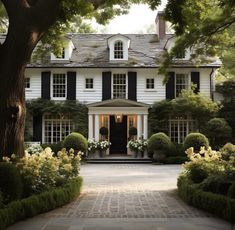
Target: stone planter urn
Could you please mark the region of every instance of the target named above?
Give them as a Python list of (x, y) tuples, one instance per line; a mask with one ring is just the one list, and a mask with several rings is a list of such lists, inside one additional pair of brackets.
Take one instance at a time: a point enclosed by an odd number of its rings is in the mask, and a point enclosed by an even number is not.
[(132, 154), (133, 158), (137, 158), (138, 156), (138, 152), (137, 151), (133, 151), (132, 149)]
[(99, 156), (100, 158), (104, 158), (106, 155), (106, 149), (104, 150), (99, 150)]
[(160, 150), (155, 150), (153, 156), (153, 160), (156, 162), (162, 162), (166, 157), (166, 155), (164, 151)]

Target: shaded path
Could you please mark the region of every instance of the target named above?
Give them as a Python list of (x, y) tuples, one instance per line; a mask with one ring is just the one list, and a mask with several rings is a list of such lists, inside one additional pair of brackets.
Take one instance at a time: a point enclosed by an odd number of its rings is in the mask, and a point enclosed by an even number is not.
[(178, 198), (176, 192), (176, 180), (180, 170), (180, 166), (172, 166), (166, 165), (160, 166), (145, 164), (88, 164), (82, 166), (81, 174), (84, 178), (84, 186), (82, 195), (74, 202), (64, 207), (17, 224), (8, 229), (58, 230), (62, 229), (77, 230), (128, 230), (134, 229), (147, 230), (152, 229), (156, 230), (175, 229), (219, 230), (224, 230), (231, 229), (231, 226), (225, 222), (214, 218), (210, 215), (187, 205)]

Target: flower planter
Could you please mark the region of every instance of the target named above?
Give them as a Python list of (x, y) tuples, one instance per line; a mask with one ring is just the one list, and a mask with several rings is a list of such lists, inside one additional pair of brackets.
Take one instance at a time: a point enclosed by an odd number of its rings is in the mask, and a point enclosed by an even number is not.
[(99, 150), (99, 156), (100, 158), (104, 158), (106, 155), (106, 150)]

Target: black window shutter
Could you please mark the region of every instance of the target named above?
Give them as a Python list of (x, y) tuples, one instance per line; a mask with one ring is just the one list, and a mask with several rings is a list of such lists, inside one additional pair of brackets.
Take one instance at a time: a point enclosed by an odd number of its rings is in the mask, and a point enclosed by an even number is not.
[(194, 91), (196, 93), (198, 93), (200, 90), (200, 72), (191, 72), (191, 81), (195, 86), (196, 84), (196, 87)]
[(102, 100), (106, 100), (111, 99), (111, 72), (102, 72)]
[(76, 72), (68, 72), (67, 75), (67, 100), (76, 100)]
[(137, 73), (135, 72), (128, 72), (128, 98), (129, 100), (133, 100), (136, 101), (137, 99)]
[(49, 72), (42, 72), (41, 75), (41, 97), (44, 99), (46, 99), (50, 100), (50, 79), (51, 73)]
[(42, 116), (41, 114), (39, 115), (35, 115), (33, 118), (33, 141), (42, 142)]
[(169, 74), (168, 82), (166, 84), (166, 99), (171, 100), (175, 98), (175, 74), (176, 73), (172, 72), (167, 73)]

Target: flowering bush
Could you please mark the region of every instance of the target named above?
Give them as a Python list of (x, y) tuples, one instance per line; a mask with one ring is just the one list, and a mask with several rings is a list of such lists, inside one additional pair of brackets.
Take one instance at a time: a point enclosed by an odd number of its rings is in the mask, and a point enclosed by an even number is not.
[(34, 143), (35, 144), (30, 144), (26, 149), (25, 151), (30, 154), (32, 154), (39, 153), (43, 151), (43, 149), (40, 144)]
[(5, 157), (3, 160), (6, 162), (14, 162), (19, 170), (22, 176), (26, 191), (26, 194), (29, 195), (33, 193), (38, 193), (49, 189), (52, 187), (56, 187), (57, 183), (61, 183), (61, 181), (65, 182), (66, 180), (71, 179), (78, 176), (80, 168), (81, 152), (79, 152), (76, 156), (72, 148), (68, 153), (65, 148), (57, 153), (57, 156), (54, 156), (54, 154), (50, 148), (46, 148), (43, 152), (37, 153), (31, 155), (26, 152), (25, 157), (17, 159), (13, 154), (11, 159)]
[(144, 152), (147, 148), (148, 143), (147, 140), (130, 140), (128, 143), (127, 147), (130, 148), (131, 151), (135, 151), (136, 152), (141, 151), (139, 152)]
[(89, 139), (91, 140), (88, 140), (88, 152), (94, 152), (97, 148), (98, 150), (98, 143), (100, 142), (98, 142), (93, 139)]
[(111, 144), (112, 143), (106, 140), (102, 140), (104, 141), (99, 141), (98, 144), (98, 148), (97, 146), (98, 150), (107, 150), (110, 146)]

